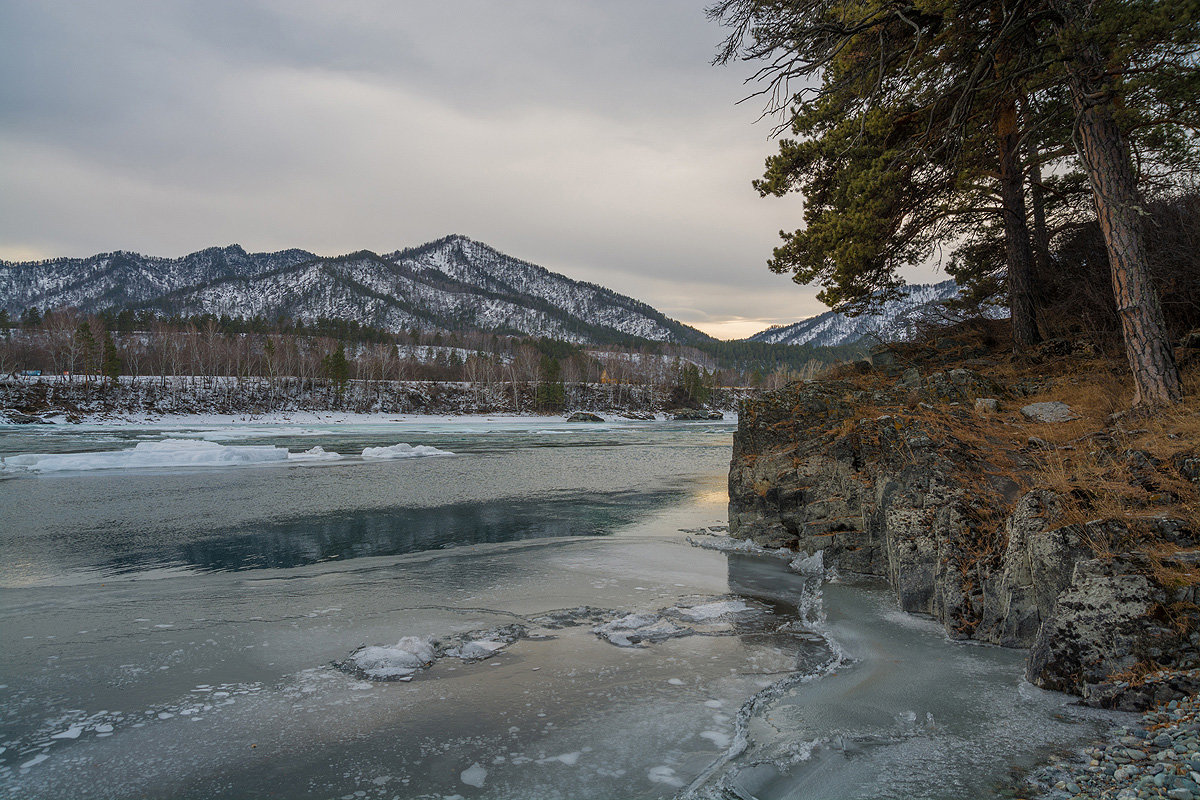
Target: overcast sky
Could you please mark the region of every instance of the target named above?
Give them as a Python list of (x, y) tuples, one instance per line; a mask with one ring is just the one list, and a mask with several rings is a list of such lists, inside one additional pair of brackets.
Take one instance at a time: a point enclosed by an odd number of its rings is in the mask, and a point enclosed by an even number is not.
[(746, 93), (747, 65), (719, 68), (709, 64), (723, 31), (704, 17), (705, 0), (242, 0), (59, 2), (55, 0), (0, 0), (0, 259), (90, 255), (120, 249), (167, 257), (234, 242), (254, 251), (299, 247), (327, 256), (367, 248), (381, 253), (459, 232), (571, 277), (600, 283), (725, 339), (822, 312), (815, 290), (770, 273), (764, 265), (781, 229), (800, 226), (801, 199), (760, 198), (749, 185), (774, 147), (755, 103), (735, 105)]

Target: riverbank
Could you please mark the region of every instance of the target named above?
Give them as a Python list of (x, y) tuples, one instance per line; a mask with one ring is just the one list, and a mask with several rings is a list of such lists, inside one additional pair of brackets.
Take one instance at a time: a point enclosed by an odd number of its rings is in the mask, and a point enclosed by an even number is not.
[[(259, 418), (304, 414), (368, 415), (477, 415), (546, 413), (545, 394), (535, 382), (481, 384), (477, 383), (424, 381), (348, 381), (341, 385), (322, 380), (177, 376), (165, 378), (123, 376), (115, 382), (77, 376), (72, 378), (50, 377), (0, 378), (0, 411), (10, 420), (35, 424), (40, 420), (91, 421), (210, 415)], [(670, 412), (680, 404), (667, 387), (648, 384), (560, 384), (561, 398), (549, 406), (560, 412), (587, 411), (613, 415), (640, 415)], [(754, 390), (743, 388), (714, 387), (705, 406), (711, 410), (731, 411)]]
[[(150, 412), (116, 413), (94, 413), (69, 418), (62, 414), (49, 413), (40, 418), (41, 424), (76, 425), (107, 427), (184, 428), (219, 426), (340, 425), (447, 424), (529, 423), (565, 424), (570, 414), (516, 413), (471, 414), (403, 413), (327, 411), (276, 411), (260, 413), (177, 413), (161, 414)], [(670, 421), (674, 416), (667, 412), (638, 413), (601, 411), (599, 423), (616, 423)], [(735, 422), (737, 418), (735, 411), (724, 411), (716, 421)], [(572, 425), (589, 425), (597, 422), (571, 422)], [(5, 424), (4, 412), (0, 410), (0, 425)], [(39, 423), (16, 423), (24, 425)]]
[(1200, 667), (1200, 378), (1194, 367), (1183, 374), (1189, 391), (1184, 403), (1153, 415), (1127, 413), (1131, 390), (1122, 375), (1084, 341), (1055, 340), (1017, 358), (969, 325), (936, 338), (878, 351), (874, 363), (847, 365), (820, 381), (794, 384), (748, 401), (741, 410), (730, 474), (730, 529), (733, 536), (807, 555), (822, 551), (826, 565), (887, 580), (903, 610), (936, 618), (948, 636), (1028, 650), (1027, 679), (1036, 686), (1076, 694), (1095, 706), (1134, 711), (1159, 701), (1139, 688), (1143, 676), (1164, 669), (1188, 670)]

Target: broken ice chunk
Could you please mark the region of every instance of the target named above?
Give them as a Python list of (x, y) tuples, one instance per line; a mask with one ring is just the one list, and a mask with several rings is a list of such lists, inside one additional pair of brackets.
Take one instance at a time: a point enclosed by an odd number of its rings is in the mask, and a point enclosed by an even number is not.
[(432, 664), (437, 656), (429, 640), (411, 636), (402, 638), (393, 646), (373, 646), (360, 648), (352, 653), (345, 662), (337, 665), (343, 669), (376, 680), (403, 680), (409, 678), (418, 671)]

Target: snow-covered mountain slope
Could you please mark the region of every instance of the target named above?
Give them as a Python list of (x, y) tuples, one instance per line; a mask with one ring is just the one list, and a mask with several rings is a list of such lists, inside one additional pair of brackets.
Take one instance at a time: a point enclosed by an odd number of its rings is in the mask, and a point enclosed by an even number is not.
[(773, 326), (748, 338), (752, 341), (817, 346), (834, 346), (854, 343), (868, 337), (885, 341), (903, 340), (912, 336), (916, 322), (935, 313), (939, 304), (957, 296), (960, 290), (955, 281), (952, 279), (938, 283), (907, 286), (903, 297), (886, 302), (874, 312), (852, 317), (831, 311), (785, 326)]
[(123, 251), (80, 259), (55, 259), (39, 262), (0, 262), (0, 306), (14, 315), (33, 305), (43, 310), (71, 305), (86, 314), (112, 308), (147, 309), (173, 314), (210, 314), (274, 319), (279, 316), (310, 322), (319, 318), (343, 319), (394, 331), (402, 329), (482, 330), (554, 337), (579, 342), (604, 343), (627, 337), (674, 342), (699, 342), (710, 337), (665, 316), (646, 304), (596, 285), (575, 280), (503, 254), (482, 243), (457, 235), (383, 256), (367, 251), (326, 259), (301, 250), (248, 254), (241, 247), (212, 248), (177, 259), (153, 258)]

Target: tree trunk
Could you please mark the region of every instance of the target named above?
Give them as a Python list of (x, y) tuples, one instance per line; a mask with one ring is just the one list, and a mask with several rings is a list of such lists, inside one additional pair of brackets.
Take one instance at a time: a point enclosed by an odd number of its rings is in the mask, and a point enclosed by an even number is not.
[(1150, 280), (1140, 215), (1142, 211), (1128, 145), (1114, 115), (1114, 97), (1105, 88), (1104, 72), (1099, 57), (1078, 58), (1068, 74), (1076, 113), (1077, 148), (1092, 187), (1099, 224), (1106, 244), (1117, 308), (1122, 326), (1127, 355), (1135, 382), (1134, 405), (1148, 407), (1179, 402), (1182, 398), (1182, 387), (1173, 352), (1166, 335), (1164, 319), (1158, 295)]
[[(1042, 183), (1040, 152), (1035, 142), (1031, 139), (1027, 145), (1030, 194), (1033, 228), (1032, 235), (1033, 248), (1037, 270), (1034, 278), (1044, 280), (1049, 272), (1051, 262), (1049, 236), (1046, 217), (1045, 192)], [(1024, 114), (1028, 124), (1028, 115)]]
[(1000, 183), (1014, 349), (1019, 352), (1039, 342), (1032, 278), (1033, 257), (1031, 247), (1024, 200), (1024, 184), (1019, 155), (1020, 136), (1015, 99), (1008, 99), (1001, 104), (996, 120), (996, 132), (999, 155)]

